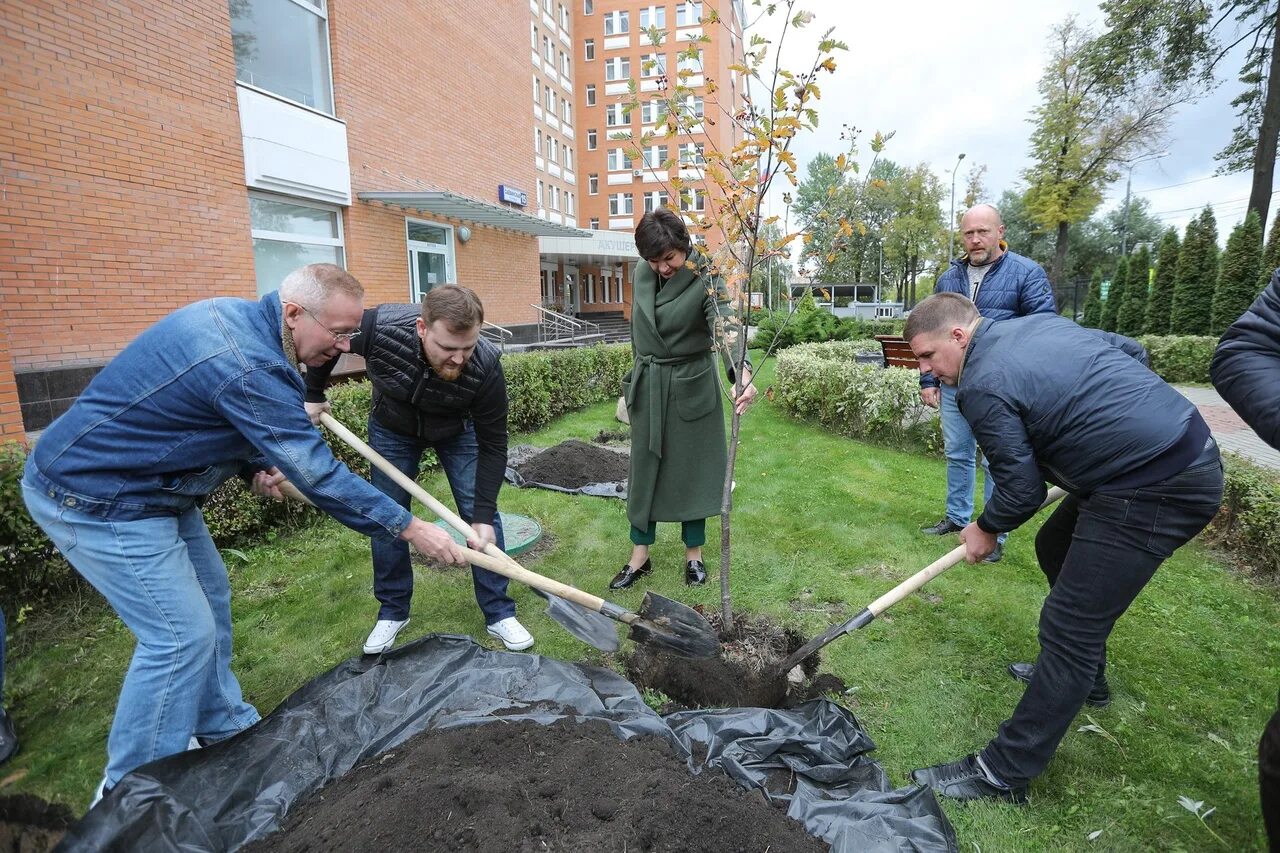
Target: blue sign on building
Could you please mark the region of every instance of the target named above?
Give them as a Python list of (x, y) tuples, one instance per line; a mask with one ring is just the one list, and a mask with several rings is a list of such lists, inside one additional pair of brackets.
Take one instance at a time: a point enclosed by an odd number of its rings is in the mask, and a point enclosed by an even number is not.
[(500, 201), (517, 205), (524, 208), (528, 202), (528, 196), (526, 191), (504, 185), (499, 185), (498, 189), (498, 193)]

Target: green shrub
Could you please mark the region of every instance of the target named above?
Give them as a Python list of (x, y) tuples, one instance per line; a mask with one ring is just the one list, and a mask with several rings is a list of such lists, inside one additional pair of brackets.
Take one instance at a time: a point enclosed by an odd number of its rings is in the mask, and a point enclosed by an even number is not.
[(1217, 338), (1206, 336), (1143, 336), (1137, 340), (1147, 349), (1150, 356), (1152, 370), (1169, 383), (1197, 383), (1206, 384), (1210, 382), (1209, 370), (1214, 350), (1218, 342)]
[(900, 335), (906, 321), (899, 319), (867, 320), (856, 318), (839, 318), (828, 311), (814, 307), (809, 309), (803, 307), (805, 303), (802, 299), (794, 312), (778, 311), (763, 316), (757, 324), (758, 330), (752, 343), (753, 347), (767, 349), (772, 347), (776, 352), (799, 344), (808, 343), (872, 338), (876, 335)]
[(868, 350), (866, 341), (809, 344), (793, 347), (778, 356), (773, 397), (789, 415), (818, 423), (845, 436), (935, 452), (941, 448), (939, 418), (920, 401), (919, 372), (901, 368), (884, 368), (856, 363), (857, 352)]
[(560, 415), (596, 403), (614, 399), (621, 393), (621, 379), (633, 364), (630, 344), (613, 344), (566, 350), (521, 353), (504, 355), (502, 360), (510, 400), (509, 425), (512, 432), (525, 432), (538, 429)]
[(1224, 454), (1225, 481), (1222, 508), (1206, 533), (1207, 538), (1231, 551), (1234, 556), (1257, 572), (1274, 579), (1280, 575), (1280, 475), (1234, 454)]
[(34, 600), (67, 592), (79, 583), (79, 578), (32, 519), (27, 511), (21, 492), (20, 482), (26, 459), (26, 449), (15, 441), (0, 445), (0, 559), (6, 570), (0, 573), (0, 600), (4, 601), (11, 618), (20, 606)]

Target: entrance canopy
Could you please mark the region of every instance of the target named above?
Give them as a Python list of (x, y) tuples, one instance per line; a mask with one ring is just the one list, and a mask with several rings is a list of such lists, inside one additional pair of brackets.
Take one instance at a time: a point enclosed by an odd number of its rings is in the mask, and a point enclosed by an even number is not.
[(364, 201), (380, 203), (433, 214), (444, 218), (542, 237), (583, 238), (592, 232), (547, 221), (514, 208), (495, 204), (444, 191), (373, 191), (357, 193), (358, 198)]

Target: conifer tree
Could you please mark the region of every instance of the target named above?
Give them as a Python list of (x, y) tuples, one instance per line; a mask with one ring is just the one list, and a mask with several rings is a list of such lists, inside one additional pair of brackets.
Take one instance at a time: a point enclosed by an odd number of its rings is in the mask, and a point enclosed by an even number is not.
[(1128, 262), (1126, 258), (1121, 258), (1112, 277), (1107, 296), (1103, 306), (1100, 329), (1115, 333), (1119, 309), (1124, 299), (1124, 292), (1127, 285), (1128, 271)]
[(1180, 249), (1180, 242), (1176, 229), (1170, 228), (1163, 237), (1159, 247), (1155, 274), (1151, 292), (1149, 296), (1144, 328), (1145, 334), (1158, 335), (1169, 335), (1174, 282)]
[(1265, 289), (1276, 269), (1280, 267), (1280, 215), (1277, 215), (1273, 220), (1264, 251), (1262, 261), (1259, 290)]
[(1150, 279), (1150, 254), (1145, 244), (1129, 258), (1127, 280), (1123, 301), (1118, 307), (1116, 330), (1120, 334), (1132, 337), (1142, 334), (1149, 295)]
[(1101, 295), (1101, 287), (1103, 278), (1101, 268), (1095, 268), (1085, 301), (1082, 321), (1082, 325), (1093, 328), (1100, 328), (1103, 305)]
[(1216, 221), (1211, 207), (1206, 206), (1199, 217), (1188, 225), (1187, 236), (1181, 249), (1175, 280), (1170, 329), (1172, 335), (1208, 335), (1210, 330), (1213, 295), (1217, 281), (1218, 254)]
[(1242, 314), (1249, 308), (1260, 291), (1259, 285), (1262, 260), (1262, 229), (1260, 220), (1256, 211), (1250, 209), (1244, 221), (1232, 231), (1222, 258), (1220, 275), (1213, 299), (1210, 332), (1215, 336), (1219, 336)]

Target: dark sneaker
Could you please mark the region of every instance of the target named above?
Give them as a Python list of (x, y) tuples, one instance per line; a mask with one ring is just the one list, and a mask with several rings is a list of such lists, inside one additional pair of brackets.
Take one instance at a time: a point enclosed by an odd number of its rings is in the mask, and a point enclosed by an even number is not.
[[(1098, 708), (1106, 708), (1111, 702), (1109, 687), (1104, 675), (1100, 680), (1096, 681), (1086, 699), (1085, 704)], [(1012, 663), (1007, 666), (1007, 671), (1014, 679), (1024, 683), (1029, 683), (1034, 672), (1035, 665), (1031, 663)]]
[(984, 563), (996, 563), (1002, 560), (1003, 554), (1003, 544), (997, 543), (995, 550), (981, 561)]
[(693, 560), (686, 563), (685, 576), (685, 581), (686, 585), (704, 585), (707, 579), (707, 574), (704, 563), (700, 560)]
[(963, 529), (963, 525), (957, 525), (948, 518), (944, 517), (936, 524), (920, 528), (922, 532), (928, 535), (932, 535), (941, 536), (953, 533), (957, 533)]
[(1027, 799), (1027, 787), (998, 786), (988, 778), (976, 760), (976, 756), (971, 754), (958, 761), (914, 770), (910, 775), (913, 782), (931, 788), (941, 796), (960, 801), (983, 800), (996, 800), (1015, 803), (1025, 803)]

